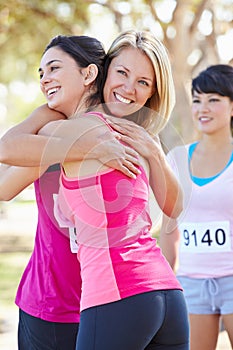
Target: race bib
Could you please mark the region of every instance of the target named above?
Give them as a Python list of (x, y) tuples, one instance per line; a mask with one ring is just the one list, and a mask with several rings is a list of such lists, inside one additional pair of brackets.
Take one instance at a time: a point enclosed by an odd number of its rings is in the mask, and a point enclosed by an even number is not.
[(181, 251), (185, 252), (194, 253), (202, 253), (223, 252), (227, 252), (231, 251), (230, 226), (229, 221), (218, 221), (214, 222), (208, 222), (194, 223), (188, 222), (180, 224), (179, 228), (181, 236), (181, 243), (180, 247)]
[(76, 228), (74, 227), (70, 228), (69, 229), (70, 245), (71, 252), (73, 253), (77, 253), (78, 249), (77, 239)]

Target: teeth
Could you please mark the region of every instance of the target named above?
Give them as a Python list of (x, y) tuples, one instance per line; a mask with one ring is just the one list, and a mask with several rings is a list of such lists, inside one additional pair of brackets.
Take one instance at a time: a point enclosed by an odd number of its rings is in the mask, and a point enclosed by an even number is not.
[(49, 89), (47, 93), (48, 95), (52, 95), (50, 94), (54, 93), (58, 91), (58, 88), (51, 88), (53, 89)]
[(211, 119), (208, 117), (200, 117), (199, 120), (202, 121), (207, 121)]
[(118, 100), (123, 103), (128, 104), (132, 103), (131, 102), (131, 100), (124, 98), (118, 94), (116, 93), (115, 92), (115, 96), (117, 99)]

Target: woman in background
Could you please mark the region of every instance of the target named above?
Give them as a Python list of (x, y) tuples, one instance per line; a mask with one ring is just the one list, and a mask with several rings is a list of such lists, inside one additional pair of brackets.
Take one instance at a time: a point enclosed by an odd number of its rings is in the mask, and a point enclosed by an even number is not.
[(233, 66), (220, 64), (211, 66), (201, 72), (192, 82), (192, 115), (195, 126), (200, 133), (200, 140), (188, 145), (175, 148), (168, 156), (171, 165), (182, 183), (184, 192), (184, 212), (178, 219), (178, 224), (170, 229), (171, 219), (165, 217), (161, 233), (160, 242), (163, 251), (174, 270), (177, 266), (177, 276), (184, 290), (189, 313), (191, 337), (191, 350), (215, 350), (219, 332), (219, 322), (221, 317), (233, 348), (233, 267), (232, 263), (233, 255), (233, 144), (231, 127), (233, 114)]

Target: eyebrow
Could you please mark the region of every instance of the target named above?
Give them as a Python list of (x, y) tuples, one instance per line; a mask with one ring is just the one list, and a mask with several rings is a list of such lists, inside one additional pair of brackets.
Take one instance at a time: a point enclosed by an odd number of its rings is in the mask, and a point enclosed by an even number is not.
[[(120, 67), (124, 68), (127, 72), (131, 71), (122, 64), (118, 64), (120, 65), (116, 65), (116, 67)], [(140, 79), (148, 80), (149, 81), (153, 82), (153, 79), (149, 78), (150, 77), (145, 77), (141, 76)]]
[[(46, 64), (47, 67), (53, 63), (56, 62), (62, 62), (62, 61), (58, 59), (53, 59), (55, 60), (51, 60), (48, 62)], [(42, 70), (41, 66), (40, 68), (39, 66), (38, 72), (41, 72)]]

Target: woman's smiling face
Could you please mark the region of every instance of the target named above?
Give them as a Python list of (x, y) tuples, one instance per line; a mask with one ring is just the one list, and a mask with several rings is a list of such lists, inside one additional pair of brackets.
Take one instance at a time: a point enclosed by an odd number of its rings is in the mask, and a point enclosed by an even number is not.
[(118, 117), (122, 117), (138, 111), (147, 101), (151, 97), (155, 90), (156, 77), (153, 66), (149, 58), (143, 52), (136, 48), (130, 47), (122, 49), (119, 55), (113, 58), (109, 66), (107, 77), (103, 92), (104, 100), (111, 114)]
[(231, 120), (233, 113), (233, 103), (228, 96), (222, 96), (216, 93), (198, 93), (195, 91), (193, 95), (192, 104), (192, 114), (194, 122), (198, 129), (200, 131), (204, 133), (209, 134), (217, 132), (223, 128), (229, 129)]
[(41, 89), (46, 98), (49, 107), (63, 113), (68, 117), (72, 115), (80, 104), (85, 91), (84, 81), (82, 70), (71, 56), (55, 46), (47, 50), (42, 58), (39, 70), (40, 78), (40, 83)]

